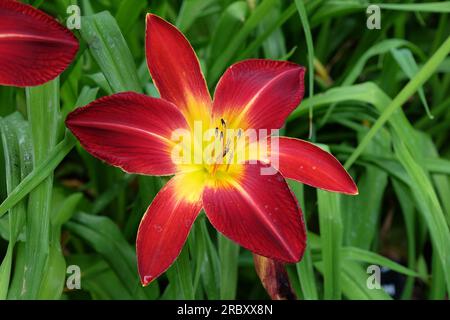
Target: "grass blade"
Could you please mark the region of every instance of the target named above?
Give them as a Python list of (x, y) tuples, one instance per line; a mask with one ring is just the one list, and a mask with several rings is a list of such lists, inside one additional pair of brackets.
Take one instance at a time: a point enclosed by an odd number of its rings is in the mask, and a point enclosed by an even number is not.
[[(27, 234), (27, 238), (25, 250), (25, 269), (23, 282), (24, 286), (22, 293), (24, 299), (35, 299), (40, 297), (40, 293), (41, 287), (44, 283), (44, 276), (50, 269), (51, 265), (48, 265), (49, 259), (50, 233), (51, 200), (53, 184), (53, 175), (51, 172), (41, 184), (36, 187), (30, 194), (27, 215), (27, 222), (26, 226)], [(48, 153), (52, 151), (56, 145), (59, 139), (58, 133), (60, 124), (59, 121), (59, 78), (39, 87), (27, 88), (27, 110), (32, 134), (33, 152), (33, 168), (35, 169), (46, 160)], [(45, 126), (46, 130), (42, 130)]]
[[(26, 176), (31, 168), (31, 148), (29, 127), (28, 124), (19, 113), (14, 113), (4, 119), (0, 119), (0, 127), (5, 159), (5, 166), (7, 191), (11, 192), (24, 176)], [(26, 211), (25, 202), (21, 202), (14, 207), (10, 209), (8, 218), (9, 222), (9, 240), (6, 254), (0, 266), (0, 300), (6, 299), (9, 287), (13, 257), (13, 250), (25, 223)]]
[(228, 45), (219, 57), (215, 61), (208, 73), (207, 78), (210, 86), (218, 80), (220, 76), (227, 66), (227, 65), (231, 63), (235, 55), (237, 50), (242, 44), (250, 33), (256, 28), (260, 20), (268, 14), (269, 14), (271, 9), (277, 4), (277, 0), (263, 0), (256, 8), (233, 39), (228, 43)]
[(67, 134), (63, 141), (62, 141), (48, 153), (48, 157), (32, 170), (32, 172), (25, 178), (19, 184), (0, 205), (0, 218), (11, 208), (18, 203), (49, 176), (61, 162), (64, 158), (72, 149), (75, 145), (75, 141), (72, 135)]
[[(311, 32), (309, 25), (307, 13), (304, 5), (302, 0), (294, 0), (298, 11), (305, 35), (308, 53), (309, 85), (309, 95), (310, 97), (314, 95), (314, 57), (315, 59), (314, 53), (314, 49)], [(310, 129), (309, 134), (309, 138), (313, 137), (312, 136), (313, 109), (310, 105), (309, 112), (309, 123)]]
[(345, 163), (345, 168), (348, 170), (366, 147), (371, 139), (375, 136), (376, 132), (386, 123), (394, 112), (402, 106), (413, 93), (429, 79), (440, 64), (450, 52), (450, 36), (446, 40), (430, 59), (426, 63), (416, 75), (401, 91), (386, 108), (353, 153)]
[(218, 233), (218, 253), (220, 261), (220, 299), (225, 300), (231, 300), (236, 298), (237, 281), (238, 261), (239, 252), (240, 248), (237, 244), (223, 236), (222, 234)]
[(317, 190), (319, 217), (319, 221), (321, 237), (323, 264), (324, 290), (324, 299), (341, 299), (341, 286), (340, 277), (341, 259), (340, 255), (342, 243), (343, 229), (341, 214), (340, 195), (321, 190)]
[(80, 30), (83, 39), (88, 44), (89, 50), (99, 66), (108, 81), (114, 92), (130, 91), (141, 92), (142, 88), (140, 86), (135, 63), (130, 51), (116, 21), (107, 11), (90, 16), (83, 17), (82, 22), (83, 27)]

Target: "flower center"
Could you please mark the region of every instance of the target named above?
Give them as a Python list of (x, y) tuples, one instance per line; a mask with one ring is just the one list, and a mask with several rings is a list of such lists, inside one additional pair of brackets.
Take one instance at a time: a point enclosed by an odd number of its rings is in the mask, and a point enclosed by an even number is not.
[(241, 140), (244, 131), (240, 128), (236, 129), (231, 129), (227, 128), (227, 123), (222, 117), (218, 126), (214, 130), (215, 134), (214, 137), (215, 141), (214, 147), (209, 155), (207, 155), (207, 160), (205, 166), (209, 173), (214, 176), (218, 169), (228, 172), (231, 164), (238, 164), (238, 159), (240, 154), (237, 153), (240, 149), (238, 145)]
[(212, 125), (206, 125), (204, 129), (205, 121), (194, 121), (190, 131), (181, 133), (172, 140), (176, 142), (172, 150), (172, 159), (181, 171), (202, 171), (208, 176), (212, 178), (219, 178), (240, 170), (240, 168), (246, 159), (246, 153), (247, 144), (244, 132), (241, 128), (230, 128), (226, 119), (220, 117), (217, 121), (212, 121)]

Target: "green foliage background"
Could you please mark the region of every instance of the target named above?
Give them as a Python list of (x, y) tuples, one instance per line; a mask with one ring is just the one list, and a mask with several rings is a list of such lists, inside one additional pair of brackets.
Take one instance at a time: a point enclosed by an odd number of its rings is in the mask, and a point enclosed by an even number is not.
[[(450, 2), (384, 1), (381, 5), (381, 30), (369, 30), (366, 25), (368, 2), (356, 0), (254, 0), (242, 1), (220, 0), (151, 1), (137, 0), (34, 0), (29, 2), (65, 22), (68, 16), (66, 9), (71, 4), (79, 4), (83, 15), (81, 29), (75, 32), (80, 39), (80, 52), (70, 68), (57, 79), (40, 87), (23, 89), (0, 87), (1, 144), (0, 171), (0, 258), (0, 298), (17, 299), (250, 299), (267, 297), (255, 273), (251, 254), (218, 234), (202, 214), (197, 220), (182, 254), (166, 274), (145, 289), (139, 285), (134, 245), (137, 228), (142, 214), (166, 180), (159, 178), (128, 175), (97, 160), (82, 149), (65, 129), (63, 122), (68, 112), (99, 97), (120, 91), (131, 90), (157, 96), (146, 67), (144, 46), (145, 14), (150, 11), (176, 24), (187, 36), (198, 54), (212, 93), (219, 76), (232, 62), (253, 57), (290, 60), (308, 67), (307, 93), (301, 105), (289, 118), (284, 134), (326, 145), (345, 165), (357, 182), (361, 195), (353, 197), (324, 192), (290, 182), (305, 214), (309, 235), (307, 251), (302, 263), (288, 266), (289, 277), (298, 297), (302, 299), (393, 299), (383, 289), (370, 290), (366, 285), (368, 265), (375, 264), (389, 268), (397, 283), (394, 297), (398, 299), (444, 299), (450, 291), (450, 143), (450, 57)], [(67, 265), (79, 265), (82, 273), (81, 290), (65, 289)]]

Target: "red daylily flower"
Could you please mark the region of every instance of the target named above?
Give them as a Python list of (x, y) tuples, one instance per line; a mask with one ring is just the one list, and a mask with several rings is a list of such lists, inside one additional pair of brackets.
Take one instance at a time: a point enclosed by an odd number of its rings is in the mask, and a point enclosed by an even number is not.
[(47, 14), (29, 5), (10, 0), (0, 0), (0, 85), (16, 86), (20, 87), (40, 85), (53, 79), (63, 72), (74, 58), (78, 50), (78, 41), (72, 33)]
[[(145, 286), (166, 270), (179, 255), (194, 221), (203, 208), (209, 220), (218, 231), (256, 254), (285, 262), (297, 262), (301, 259), (306, 243), (306, 237), (302, 213), (285, 180), (291, 178), (322, 189), (356, 195), (357, 189), (351, 177), (333, 156), (310, 143), (297, 139), (280, 137), (278, 150), (271, 149), (270, 154), (279, 157), (279, 171), (271, 175), (261, 175), (261, 168), (268, 166), (267, 156), (242, 163), (207, 162), (180, 164), (174, 161), (171, 155), (174, 149), (173, 133), (181, 129), (191, 132), (199, 121), (204, 129), (211, 129), (225, 142), (238, 138), (227, 136), (227, 129), (279, 129), (293, 110), (300, 104), (304, 91), (304, 68), (289, 62), (255, 59), (239, 62), (228, 69), (218, 83), (212, 102), (195, 52), (181, 32), (160, 17), (151, 14), (147, 16), (146, 53), (149, 70), (160, 95), (159, 99), (131, 92), (121, 93), (102, 98), (69, 114), (66, 124), (88, 152), (112, 165), (117, 166), (128, 172), (149, 175), (174, 175), (155, 197), (141, 221), (136, 242), (139, 274)], [(226, 145), (223, 153), (213, 154), (212, 159), (232, 158), (234, 153)]]

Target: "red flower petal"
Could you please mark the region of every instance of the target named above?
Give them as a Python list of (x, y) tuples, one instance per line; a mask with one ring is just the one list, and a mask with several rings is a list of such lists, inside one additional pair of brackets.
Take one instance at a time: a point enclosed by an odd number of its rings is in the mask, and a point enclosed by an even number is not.
[(284, 178), (278, 173), (271, 175), (261, 175), (260, 170), (263, 166), (259, 164), (245, 165), (240, 179), (221, 186), (206, 186), (203, 195), (203, 203), (207, 216), (215, 228), (226, 236), (259, 255), (287, 262), (298, 262), (302, 257), (306, 243), (306, 236), (301, 211)]
[[(298, 139), (283, 137), (279, 137), (279, 170), (284, 177), (297, 180), (305, 184), (330, 191), (354, 195), (359, 192), (353, 180), (337, 159), (329, 153), (314, 145), (308, 142)], [(271, 152), (272, 156), (276, 156), (272, 150)]]
[(305, 68), (290, 62), (255, 59), (240, 62), (230, 67), (221, 78), (216, 89), (213, 105), (213, 112), (216, 117), (223, 117), (237, 126), (242, 128), (265, 129), (277, 129), (282, 127), (286, 118), (301, 102), (304, 92), (304, 79)]
[(177, 184), (181, 183), (182, 176), (174, 176), (161, 190), (154, 199), (141, 221), (138, 232), (136, 244), (138, 264), (138, 268), (142, 284), (147, 285), (154, 279), (167, 270), (180, 253), (185, 242), (192, 225), (201, 209), (201, 201), (187, 201), (180, 197), (177, 192)]
[(201, 111), (206, 111), (210, 108), (211, 100), (196, 54), (188, 41), (184, 36), (177, 28), (156, 15), (147, 14), (146, 41), (146, 49), (147, 63), (154, 82), (162, 98), (173, 103), (181, 109), (188, 119), (194, 120)]
[(14, 1), (0, 0), (0, 84), (18, 86), (33, 86), (42, 84), (54, 78), (64, 71), (74, 58), (78, 49), (78, 41), (70, 31), (58, 23), (55, 19), (31, 6)]
[(97, 100), (85, 107), (77, 109), (68, 115), (66, 124), (88, 152), (112, 165), (120, 167), (127, 172), (154, 175), (169, 175), (175, 173), (176, 169), (171, 159), (171, 152), (173, 143), (170, 139), (174, 130), (188, 127), (184, 117), (174, 105), (166, 101), (131, 92), (125, 92), (102, 98)]

